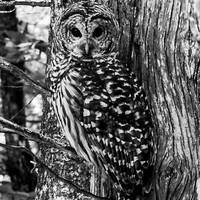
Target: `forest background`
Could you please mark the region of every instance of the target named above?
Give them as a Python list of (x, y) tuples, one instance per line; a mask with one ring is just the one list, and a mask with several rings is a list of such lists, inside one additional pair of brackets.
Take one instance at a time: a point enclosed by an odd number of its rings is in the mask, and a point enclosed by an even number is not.
[[(4, 57), (10, 62), (15, 65), (19, 64), (19, 67), (23, 67), (23, 69), (32, 79), (44, 84), (46, 62), (47, 58), (46, 52), (48, 39), (50, 19), (50, 8), (46, 7), (16, 6), (12, 12), (6, 12), (2, 10), (0, 13), (0, 56)], [(8, 119), (14, 122), (18, 122), (36, 132), (39, 132), (41, 124), (42, 110), (42, 96), (32, 88), (19, 79), (16, 79), (11, 73), (0, 71), (1, 78), (0, 81), (0, 116)], [(2, 146), (0, 149), (0, 199), (4, 200), (15, 199), (13, 200), (26, 199), (30, 199), (34, 198), (34, 192), (36, 181), (36, 175), (34, 169), (34, 159), (28, 155), (15, 149), (9, 149)], [(36, 142), (26, 140), (22, 137), (16, 135), (8, 131), (5, 136), (5, 131), (0, 126), (0, 143), (15, 146), (20, 146), (25, 147), (32, 151), (35, 155), (39, 155), (39, 148)]]

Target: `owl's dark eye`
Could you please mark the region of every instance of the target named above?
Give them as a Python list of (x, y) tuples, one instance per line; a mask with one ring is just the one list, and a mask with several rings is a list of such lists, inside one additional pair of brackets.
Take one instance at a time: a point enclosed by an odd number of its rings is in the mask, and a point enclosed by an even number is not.
[(78, 28), (75, 27), (71, 29), (71, 34), (75, 37), (81, 38), (82, 36), (82, 35)]
[(104, 32), (104, 29), (102, 27), (98, 27), (94, 30), (93, 35), (93, 37), (96, 38), (98, 38), (102, 36)]

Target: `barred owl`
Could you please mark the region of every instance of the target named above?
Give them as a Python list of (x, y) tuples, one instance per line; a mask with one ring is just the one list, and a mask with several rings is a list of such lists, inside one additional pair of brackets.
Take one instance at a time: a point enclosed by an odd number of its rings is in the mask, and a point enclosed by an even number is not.
[(54, 36), (51, 50), (52, 54), (51, 67), (48, 73), (53, 93), (51, 102), (61, 128), (68, 141), (78, 154), (86, 160), (103, 169), (113, 183), (116, 190), (123, 192), (126, 197), (134, 199), (135, 194), (145, 185), (145, 179), (148, 174), (147, 172), (151, 162), (151, 147), (152, 139), (150, 127), (151, 126), (150, 113), (146, 97), (143, 88), (133, 72), (129, 68), (129, 66), (123, 65), (118, 58), (119, 28), (118, 23), (114, 15), (109, 9), (102, 5), (96, 3), (84, 2), (80, 2), (71, 5), (57, 18), (55, 27), (53, 28)]

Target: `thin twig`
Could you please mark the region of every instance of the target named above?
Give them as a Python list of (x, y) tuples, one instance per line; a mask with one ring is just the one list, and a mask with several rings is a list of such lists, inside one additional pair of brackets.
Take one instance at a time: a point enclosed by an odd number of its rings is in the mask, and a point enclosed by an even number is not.
[(13, 121), (13, 119), (17, 118), (15, 117), (21, 117), (19, 115), (24, 111), (25, 112), (26, 107), (32, 103), (35, 98), (36, 98), (38, 94), (37, 94), (33, 97), (32, 98), (28, 103), (27, 103), (17, 112), (11, 117), (10, 118), (10, 119), (8, 120)]
[(89, 197), (95, 198), (96, 199), (105, 200), (109, 200), (109, 198), (104, 197), (100, 197), (89, 192), (83, 189), (79, 186), (72, 182), (72, 181), (62, 177), (59, 175), (45, 164), (34, 154), (31, 151), (24, 147), (20, 146), (8, 145), (0, 143), (0, 146), (10, 150), (17, 150), (25, 152), (32, 156), (39, 165), (44, 168), (53, 175), (56, 179), (60, 180), (68, 185), (74, 189), (78, 192), (83, 194)]
[(4, 70), (11, 73), (15, 76), (19, 78), (20, 78), (25, 81), (31, 86), (35, 89), (39, 91), (41, 93), (46, 96), (50, 96), (51, 94), (51, 90), (50, 90), (47, 88), (46, 88), (40, 84), (40, 83), (33, 80), (27, 75), (24, 72), (14, 65), (6, 61), (5, 60), (3, 57), (0, 57), (0, 69)]
[[(9, 10), (6, 10), (3, 8), (3, 10), (0, 10), (0, 14), (8, 14), (13, 12), (17, 9), (15, 7)], [(0, 5), (0, 9), (2, 9), (2, 7), (3, 7), (5, 7)]]
[(22, 5), (36, 7), (34, 6), (45, 7), (50, 7), (51, 5), (51, 1), (34, 1), (30, 0), (26, 1), (17, 0), (15, 1), (0, 1), (0, 6), (11, 6)]
[[(0, 134), (17, 134), (16, 131), (12, 130), (14, 129), (4, 128), (0, 127)], [(0, 135), (0, 137), (1, 137), (1, 136)]]
[[(63, 143), (58, 143), (58, 142), (48, 137), (44, 136), (40, 134), (30, 130), (27, 128), (14, 123), (1, 117), (0, 118), (0, 123), (3, 127), (8, 128), (11, 132), (11, 130), (17, 134), (23, 136), (28, 139), (31, 140), (41, 143), (43, 143), (55, 148), (65, 151), (66, 151), (72, 154), (73, 155), (77, 155), (74, 149), (68, 146), (61, 144)], [(2, 132), (3, 132), (3, 128), (2, 130), (0, 130)]]

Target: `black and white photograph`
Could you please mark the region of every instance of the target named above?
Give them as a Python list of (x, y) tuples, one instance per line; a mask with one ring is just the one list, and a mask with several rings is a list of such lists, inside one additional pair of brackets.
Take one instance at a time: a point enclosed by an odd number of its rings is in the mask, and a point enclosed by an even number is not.
[(0, 200), (200, 200), (200, 0), (0, 0)]

